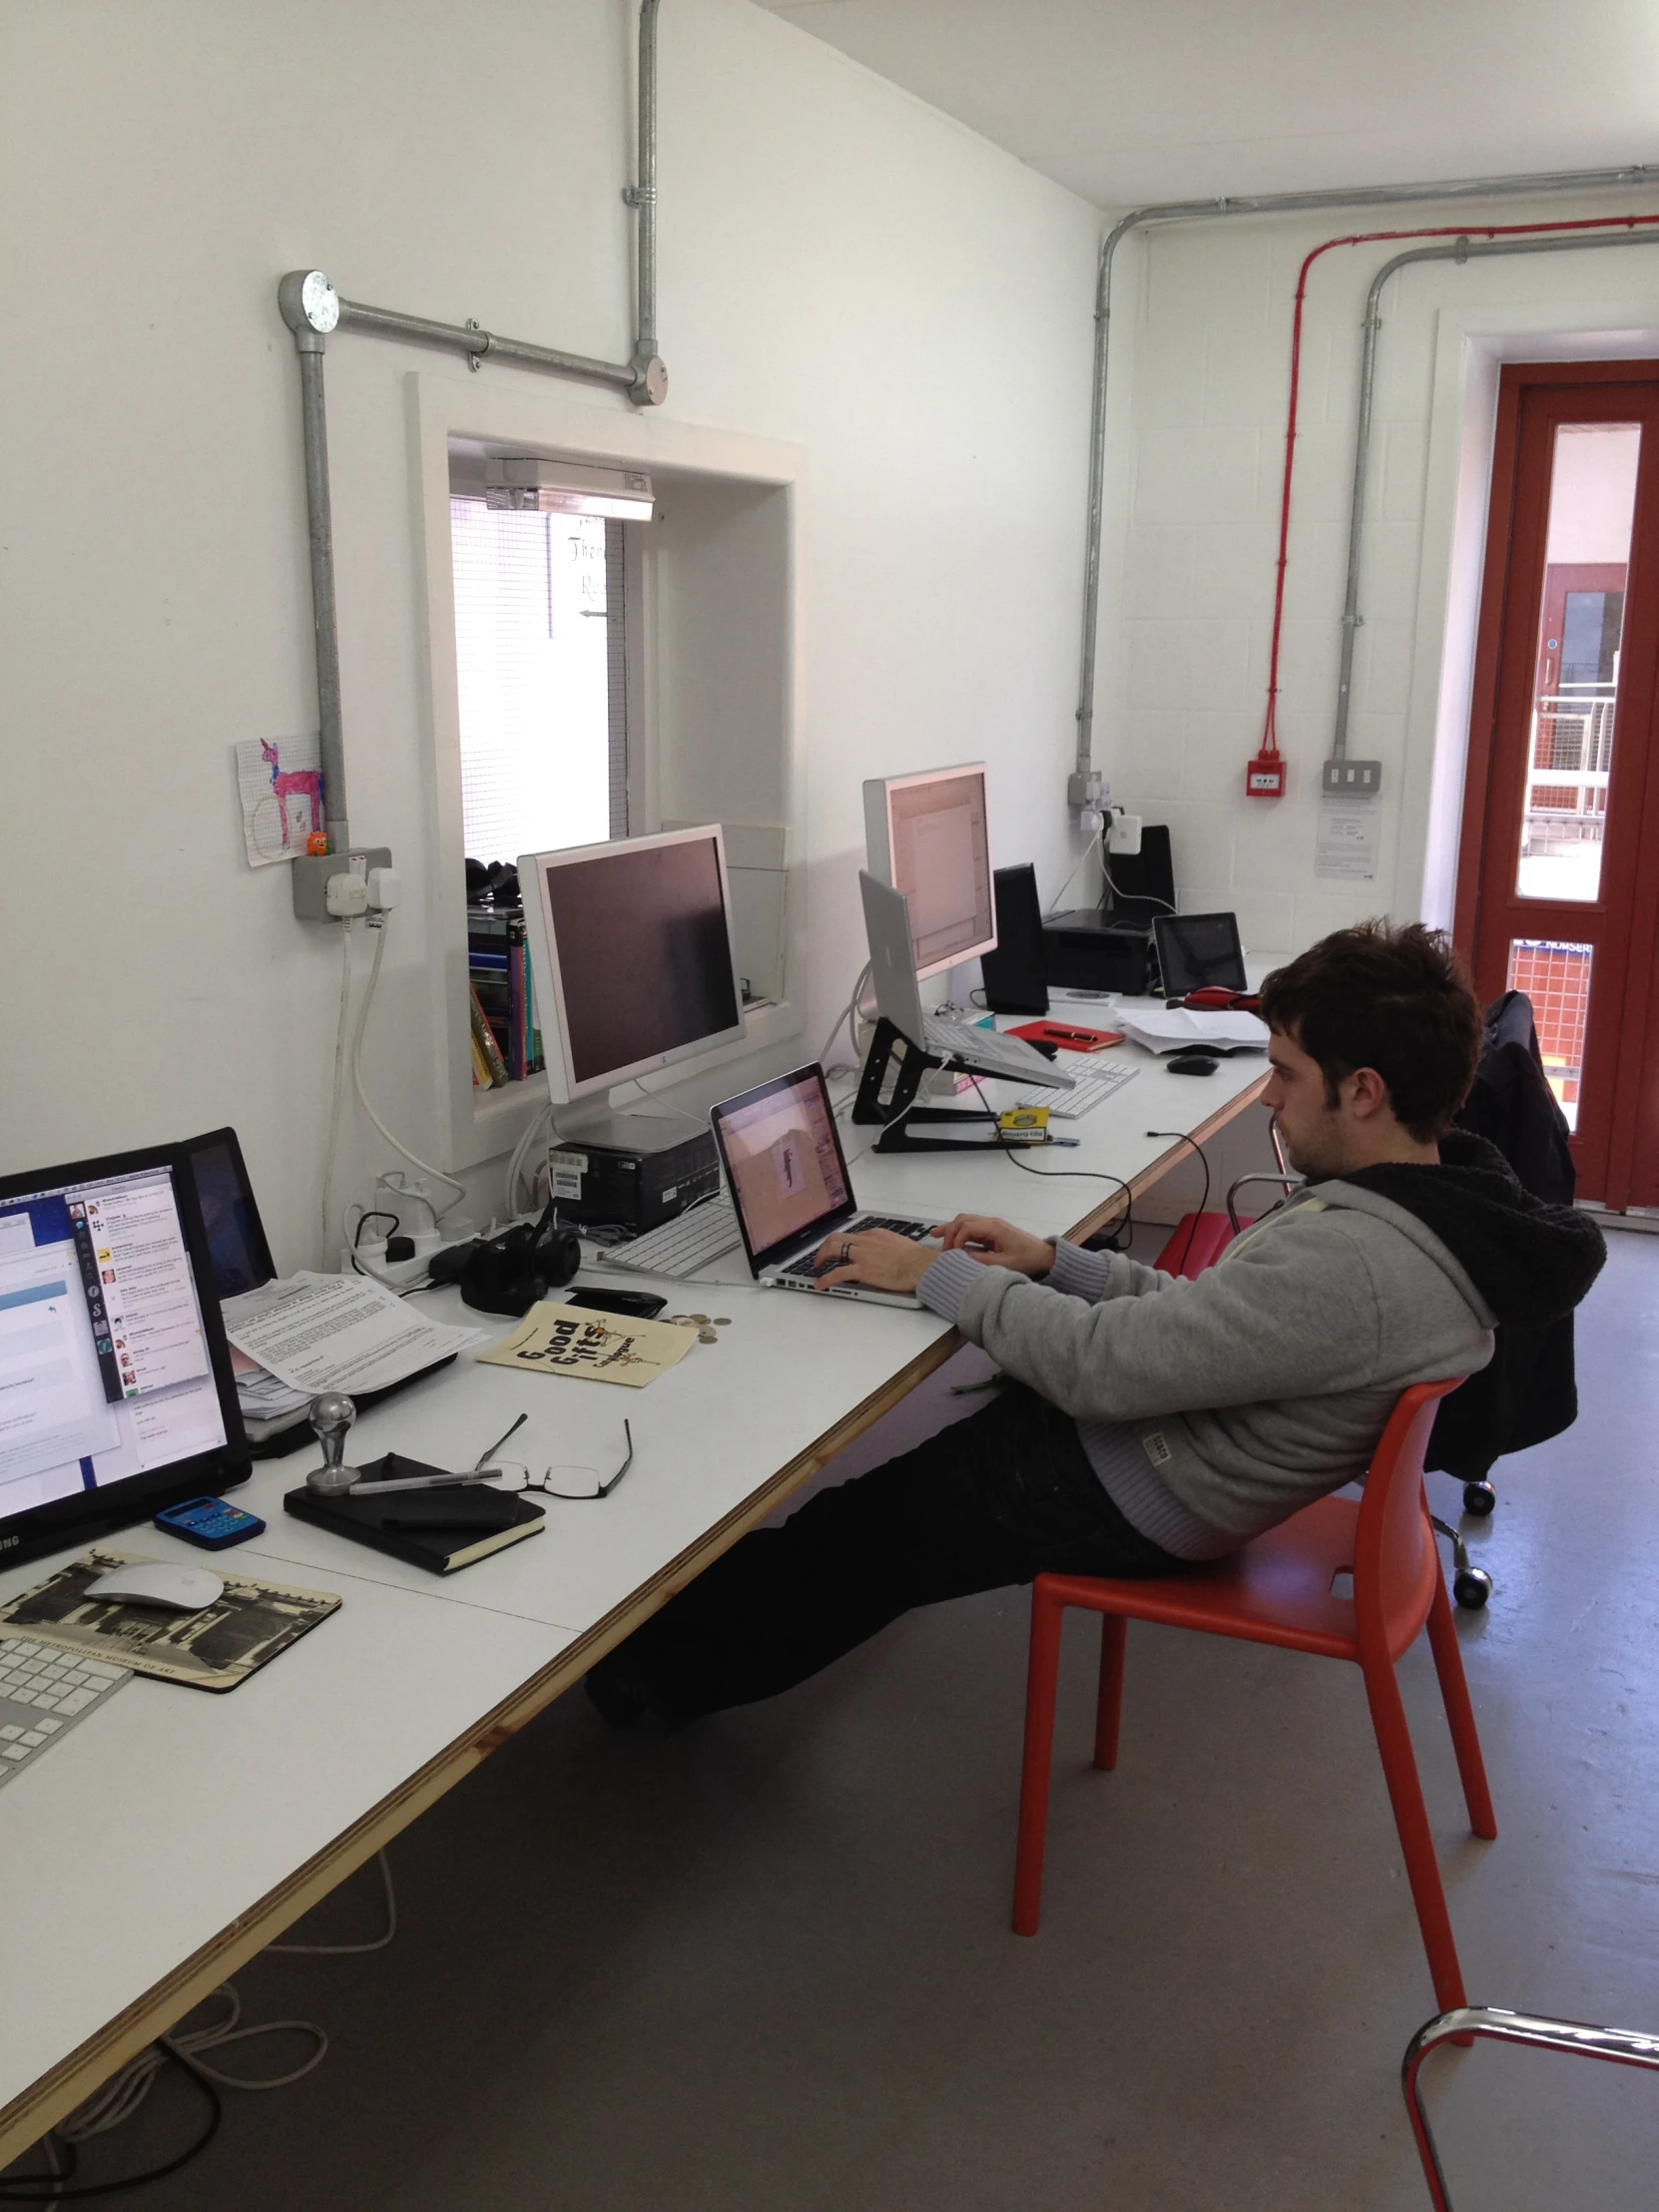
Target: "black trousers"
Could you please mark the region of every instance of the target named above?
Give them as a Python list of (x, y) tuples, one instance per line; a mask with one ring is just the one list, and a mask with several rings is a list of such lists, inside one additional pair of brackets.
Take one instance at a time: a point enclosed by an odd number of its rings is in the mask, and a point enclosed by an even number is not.
[(598, 1666), (596, 1675), (631, 1675), (659, 1712), (673, 1722), (776, 1694), (811, 1676), (912, 1607), (1029, 1580), (1042, 1571), (1153, 1577), (1182, 1570), (1184, 1563), (1139, 1533), (1112, 1503), (1086, 1457), (1072, 1419), (1023, 1386), (1005, 1383), (990, 1405), (863, 1476), (818, 1493), (780, 1528), (752, 1531)]

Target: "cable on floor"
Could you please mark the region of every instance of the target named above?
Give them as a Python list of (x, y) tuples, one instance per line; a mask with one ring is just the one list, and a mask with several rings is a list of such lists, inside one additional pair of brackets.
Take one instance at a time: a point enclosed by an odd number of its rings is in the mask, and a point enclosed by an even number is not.
[(386, 1920), (384, 1932), (373, 1939), (360, 1942), (315, 1944), (311, 1943), (277, 1942), (267, 1946), (268, 1952), (292, 1955), (325, 1956), (363, 1955), (381, 1950), (390, 1944), (397, 1933), (397, 1914), (394, 1887), (386, 1853), (383, 1849), (375, 1855), (375, 1863), (381, 1880)]
[[(223, 2000), (222, 2015), (196, 2028), (174, 2030), (141, 2051), (44, 2137), (41, 2147), (49, 2169), (45, 2174), (0, 2178), (0, 2202), (52, 2203), (119, 2193), (171, 2175), (197, 2156), (219, 2131), (224, 2111), (220, 2089), (261, 2093), (289, 2086), (311, 2073), (327, 2053), (329, 2037), (319, 2023), (288, 2018), (243, 2025), (241, 1996), (231, 1982), (216, 1988), (203, 2003)], [(209, 2120), (195, 2141), (173, 2159), (140, 2173), (97, 2184), (74, 2185), (78, 2146), (120, 2127), (139, 2111), (159, 2077), (170, 2064), (191, 2076), (210, 2104)], [(276, 2033), (310, 2037), (315, 2046), (303, 2062), (282, 2073), (255, 2078), (227, 2072), (207, 2062), (206, 2053)], [(271, 1943), (268, 1951), (305, 1956), (350, 1956), (377, 1952), (391, 1943), (398, 1930), (395, 1891), (385, 1850), (375, 1854), (384, 1899), (385, 1926), (381, 1935), (360, 1943)]]

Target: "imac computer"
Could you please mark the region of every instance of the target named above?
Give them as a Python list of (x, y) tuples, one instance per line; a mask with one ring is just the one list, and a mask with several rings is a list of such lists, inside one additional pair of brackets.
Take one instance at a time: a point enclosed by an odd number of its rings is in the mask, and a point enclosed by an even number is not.
[(746, 1024), (732, 938), (730, 894), (721, 829), (710, 826), (520, 856), (518, 862), (533, 980), (541, 1019), (550, 1091), (554, 1104), (572, 1103), (719, 1046), (745, 1039)]
[(917, 977), (924, 978), (996, 947), (997, 935), (987, 825), (986, 770), (981, 763), (895, 778), (866, 781), (863, 786), (868, 873), (907, 898)]

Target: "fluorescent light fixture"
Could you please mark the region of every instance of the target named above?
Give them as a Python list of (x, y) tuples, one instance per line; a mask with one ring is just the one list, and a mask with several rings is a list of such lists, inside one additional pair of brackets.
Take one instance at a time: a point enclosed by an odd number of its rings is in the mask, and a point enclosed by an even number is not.
[(625, 520), (650, 520), (655, 500), (650, 477), (642, 472), (597, 468), (537, 456), (487, 456), (485, 465), (486, 503), (492, 509), (551, 512)]

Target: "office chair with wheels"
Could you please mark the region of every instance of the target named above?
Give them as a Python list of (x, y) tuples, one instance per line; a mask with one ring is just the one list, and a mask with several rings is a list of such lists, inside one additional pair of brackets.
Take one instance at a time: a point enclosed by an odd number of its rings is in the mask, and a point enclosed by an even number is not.
[[(1438, 2003), (1446, 2010), (1467, 2001), (1395, 1674), (1395, 1663), (1426, 1624), (1472, 1830), (1490, 1840), (1496, 1829), (1469, 1697), (1422, 1487), (1423, 1454), (1438, 1403), (1456, 1382), (1418, 1383), (1402, 1393), (1373, 1456), (1362, 1501), (1322, 1498), (1215, 1566), (1168, 1578), (1141, 1580), (1039, 1574), (1034, 1586), (1013, 1921), (1016, 1934), (1035, 1935), (1039, 1918), (1062, 1617), (1068, 1607), (1098, 1612), (1102, 1621), (1094, 1764), (1107, 1772), (1116, 1766), (1127, 1620), (1139, 1619), (1351, 1661), (1360, 1667)], [(1352, 1570), (1352, 1600), (1333, 1595), (1334, 1577)]]

